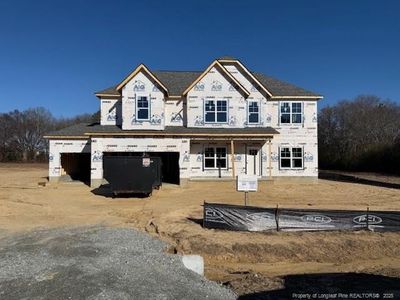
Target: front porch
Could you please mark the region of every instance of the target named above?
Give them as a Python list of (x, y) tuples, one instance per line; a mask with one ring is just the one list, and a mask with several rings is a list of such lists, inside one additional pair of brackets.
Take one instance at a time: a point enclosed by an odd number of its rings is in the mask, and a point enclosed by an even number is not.
[(190, 143), (190, 155), (189, 159), (190, 165), (190, 179), (202, 180), (213, 179), (235, 179), (238, 174), (256, 175), (260, 179), (272, 179), (271, 153), (272, 137), (264, 138), (257, 137), (253, 138), (215, 138), (203, 139), (191, 138)]

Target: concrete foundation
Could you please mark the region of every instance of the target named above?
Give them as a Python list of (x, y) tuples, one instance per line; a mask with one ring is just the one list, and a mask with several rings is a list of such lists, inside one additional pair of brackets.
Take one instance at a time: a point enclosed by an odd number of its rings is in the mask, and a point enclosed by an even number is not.
[(52, 183), (56, 183), (60, 181), (60, 176), (49, 176), (49, 182)]
[(90, 183), (90, 187), (92, 188), (96, 188), (100, 187), (103, 183), (103, 179), (91, 179)]
[(180, 181), (179, 186), (182, 187), (187, 187), (189, 183), (189, 179), (187, 178), (180, 178)]

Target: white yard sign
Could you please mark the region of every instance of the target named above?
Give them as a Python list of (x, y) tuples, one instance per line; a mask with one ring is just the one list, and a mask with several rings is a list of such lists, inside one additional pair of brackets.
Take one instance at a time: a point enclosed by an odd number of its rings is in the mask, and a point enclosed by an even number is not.
[(237, 191), (250, 192), (256, 192), (258, 188), (258, 180), (256, 175), (238, 175), (237, 178)]

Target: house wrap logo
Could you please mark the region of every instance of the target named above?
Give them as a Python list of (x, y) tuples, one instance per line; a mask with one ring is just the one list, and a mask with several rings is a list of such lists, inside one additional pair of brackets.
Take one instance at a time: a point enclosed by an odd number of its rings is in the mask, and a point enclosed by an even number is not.
[(220, 223), (226, 223), (226, 222), (223, 217), (223, 214), (219, 211), (215, 209), (211, 208), (205, 208), (205, 217), (208, 221)]
[[(368, 225), (374, 225), (382, 223), (382, 218), (378, 216), (372, 215), (368, 215)], [(353, 218), (353, 222), (360, 225), (367, 225), (367, 215), (365, 214)]]
[(268, 213), (262, 212), (258, 213), (251, 213), (246, 215), (246, 219), (250, 221), (256, 221), (258, 222), (275, 220), (275, 219), (274, 215)]
[(330, 217), (322, 215), (305, 215), (301, 217), (302, 221), (307, 222), (317, 223), (322, 224), (326, 224), (331, 222), (332, 220)]
[(94, 151), (93, 155), (92, 156), (92, 161), (95, 162), (101, 162), (103, 157), (102, 152), (98, 151)]

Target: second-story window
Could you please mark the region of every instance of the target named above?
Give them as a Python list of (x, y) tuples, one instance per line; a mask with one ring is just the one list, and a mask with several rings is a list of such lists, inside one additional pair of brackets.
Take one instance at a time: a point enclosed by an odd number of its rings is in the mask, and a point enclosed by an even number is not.
[(298, 124), (302, 123), (302, 114), (303, 116), (302, 107), (302, 103), (300, 102), (281, 102), (280, 107), (280, 123), (283, 124)]
[(136, 100), (136, 104), (137, 120), (149, 120), (150, 113), (149, 110), (149, 98), (146, 96), (138, 96)]
[(205, 123), (226, 123), (228, 118), (227, 117), (227, 100), (205, 100), (204, 109), (205, 119)]
[(249, 101), (248, 104), (248, 123), (251, 124), (258, 124), (259, 122), (259, 113), (260, 111), (259, 106), (259, 102), (257, 101)]

